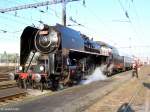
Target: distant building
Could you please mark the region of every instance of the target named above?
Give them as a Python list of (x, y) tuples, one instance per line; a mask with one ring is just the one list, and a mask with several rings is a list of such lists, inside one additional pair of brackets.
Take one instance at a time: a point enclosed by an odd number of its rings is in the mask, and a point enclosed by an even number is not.
[(4, 53), (0, 53), (0, 62), (1, 66), (3, 64), (18, 63), (19, 63), (19, 54), (15, 53), (7, 53), (5, 50)]

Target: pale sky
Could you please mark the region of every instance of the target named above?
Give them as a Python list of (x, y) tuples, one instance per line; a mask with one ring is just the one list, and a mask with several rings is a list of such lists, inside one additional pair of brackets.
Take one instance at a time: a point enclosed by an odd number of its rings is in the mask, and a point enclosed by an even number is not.
[[(89, 36), (94, 38), (94, 40), (98, 40), (106, 42), (112, 45), (117, 47), (121, 52), (128, 54), (144, 57), (150, 56), (150, 48), (149, 50), (150, 44), (149, 34), (150, 24), (150, 12), (149, 14), (150, 8), (150, 0), (85, 0), (85, 7), (82, 3), (83, 0), (79, 2), (73, 2), (67, 4), (67, 24), (75, 24), (68, 20), (71, 17), (79, 23), (85, 26), (72, 26), (71, 28), (75, 29)], [(62, 4), (57, 5), (51, 5), (47, 7), (38, 7), (40, 8), (22, 10), (15, 12), (4, 13), (0, 14), (0, 53), (5, 51), (10, 52), (18, 52), (19, 54), (20, 48), (20, 36), (24, 28), (28, 25), (33, 25), (38, 26), (40, 20), (47, 24), (51, 25), (55, 25), (57, 23), (61, 23)], [(0, 0), (0, 8), (6, 8), (26, 4), (39, 2), (48, 0)], [(125, 14), (126, 11), (128, 13), (129, 19)], [(1, 30), (8, 31), (5, 33)], [(43, 14), (41, 10), (45, 12)]]

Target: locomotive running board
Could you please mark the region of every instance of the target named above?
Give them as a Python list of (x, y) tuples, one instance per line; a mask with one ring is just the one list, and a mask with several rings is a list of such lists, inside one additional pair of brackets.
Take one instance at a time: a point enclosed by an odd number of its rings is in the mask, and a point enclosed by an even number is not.
[(107, 56), (109, 55), (104, 55), (97, 53), (90, 52), (86, 51), (82, 51), (73, 49), (68, 49), (71, 51), (73, 51), (83, 53), (95, 55), (103, 56)]

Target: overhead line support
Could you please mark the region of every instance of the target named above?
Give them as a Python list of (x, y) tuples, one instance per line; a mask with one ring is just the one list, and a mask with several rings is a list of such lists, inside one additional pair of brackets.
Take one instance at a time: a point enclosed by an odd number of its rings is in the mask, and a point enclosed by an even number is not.
[[(65, 0), (51, 0), (53, 1), (49, 1), (37, 3), (24, 5), (12, 7), (10, 8), (0, 9), (0, 13), (3, 13), (7, 12), (20, 10), (32, 8), (37, 8), (38, 7), (50, 5), (55, 4), (63, 3), (64, 1)], [(77, 1), (81, 1), (79, 0), (67, 0), (64, 2), (68, 3), (69, 2)]]

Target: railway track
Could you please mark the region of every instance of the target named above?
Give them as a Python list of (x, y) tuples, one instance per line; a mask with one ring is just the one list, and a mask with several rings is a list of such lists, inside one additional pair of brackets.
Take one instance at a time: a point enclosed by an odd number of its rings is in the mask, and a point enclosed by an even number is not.
[(2, 81), (4, 82), (0, 82), (0, 90), (5, 89), (16, 87), (17, 87), (17, 85), (16, 81)]
[(12, 87), (14, 88), (9, 88), (0, 90), (0, 102), (2, 103), (3, 102), (7, 102), (7, 100), (13, 100), (13, 99), (21, 97), (26, 95), (26, 94), (25, 90), (23, 90), (17, 87)]
[(15, 101), (22, 97), (26, 95), (26, 91), (17, 87), (17, 85), (15, 81), (2, 81), (4, 82), (0, 82), (0, 105), (4, 105), (9, 103), (10, 102)]
[(0, 73), (0, 82), (4, 81), (8, 81), (9, 79), (8, 73)]
[(15, 67), (13, 66), (9, 67), (11, 66), (0, 66), (0, 73), (7, 73), (11, 71), (14, 71)]
[(15, 68), (13, 67), (5, 66), (1, 66), (0, 69), (0, 105), (3, 105), (13, 101), (17, 100), (21, 97), (26, 95), (26, 91), (21, 89), (17, 87), (17, 83), (14, 81), (10, 81), (9, 78), (8, 74), (11, 72), (15, 72), (14, 71)]
[(14, 71), (15, 68), (13, 67), (5, 66), (1, 66), (0, 69), (0, 82), (5, 81), (9, 81), (9, 76), (7, 75), (11, 72), (15, 72)]

